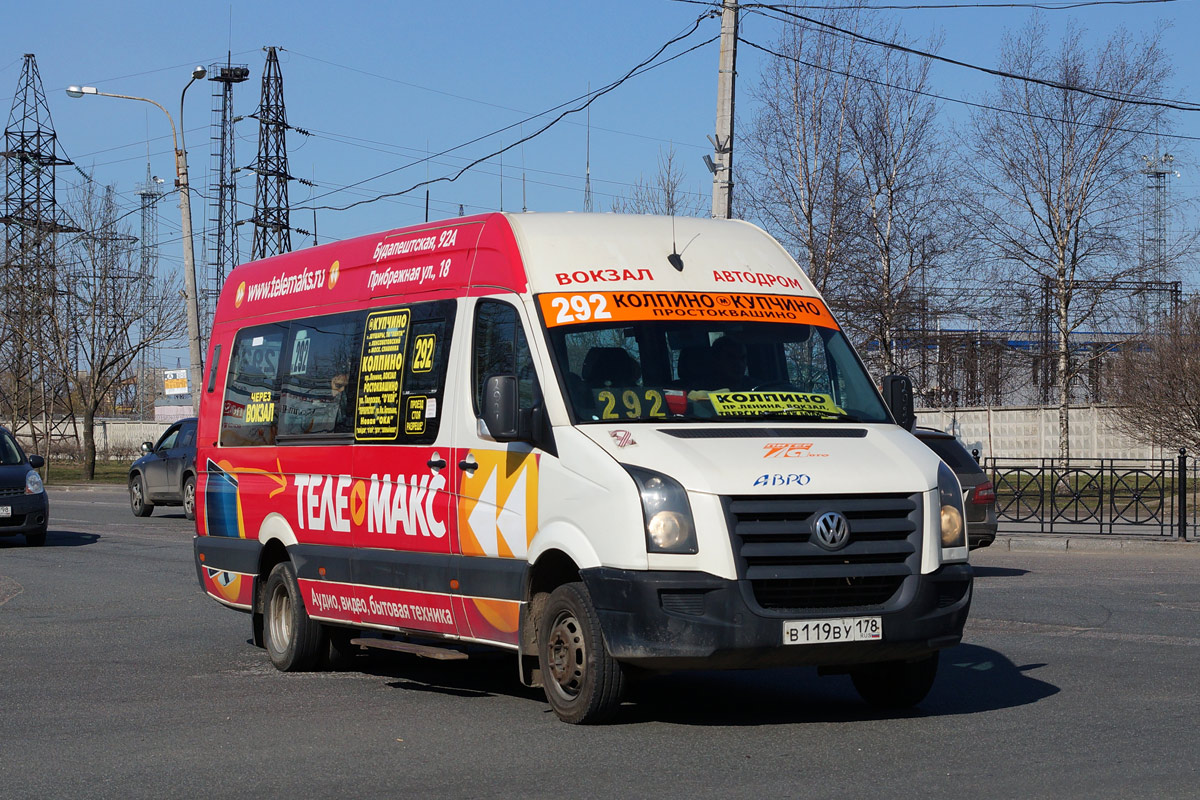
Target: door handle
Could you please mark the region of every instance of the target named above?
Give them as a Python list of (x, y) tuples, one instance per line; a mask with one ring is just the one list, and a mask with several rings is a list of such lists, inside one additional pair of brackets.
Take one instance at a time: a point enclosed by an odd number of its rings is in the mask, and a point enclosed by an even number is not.
[(447, 463), (444, 459), (438, 458), (427, 460), (427, 466), (432, 469), (437, 470), (444, 469), (447, 465)]
[(460, 461), (458, 465), (461, 470), (468, 472), (472, 472), (479, 468), (477, 461), (464, 459), (465, 460)]

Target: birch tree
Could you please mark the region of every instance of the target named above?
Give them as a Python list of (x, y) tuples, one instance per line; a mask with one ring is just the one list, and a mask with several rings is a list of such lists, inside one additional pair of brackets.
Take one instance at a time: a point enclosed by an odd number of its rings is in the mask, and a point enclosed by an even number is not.
[(1137, 41), (1121, 30), (1093, 49), (1085, 45), (1083, 30), (1073, 26), (1058, 42), (1050, 42), (1043, 21), (1034, 16), (1026, 27), (1006, 37), (1000, 59), (1000, 69), (1045, 82), (1003, 78), (983, 102), (990, 107), (972, 114), (968, 144), (974, 156), (967, 164), (974, 191), (969, 214), (979, 246), (990, 250), (1007, 267), (1012, 284), (1042, 289), (1052, 341), (1061, 458), (1069, 457), (1068, 406), (1086, 364), (1072, 349), (1072, 336), (1082, 330), (1102, 326), (1111, 319), (1109, 299), (1120, 283), (1146, 277), (1137, 249), (1142, 221), (1136, 210), (1142, 154), (1152, 149), (1152, 134), (1166, 126), (1165, 109), (1156, 99), (1164, 97), (1171, 67), (1161, 45), (1161, 30)]

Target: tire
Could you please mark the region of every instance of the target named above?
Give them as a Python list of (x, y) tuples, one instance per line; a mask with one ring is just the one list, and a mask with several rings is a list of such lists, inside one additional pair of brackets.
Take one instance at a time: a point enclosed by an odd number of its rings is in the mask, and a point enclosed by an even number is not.
[(364, 648), (351, 644), (351, 639), (361, 635), (359, 631), (338, 626), (324, 626), (329, 643), (328, 664), (332, 669), (349, 669)]
[(925, 698), (932, 687), (938, 669), (939, 653), (935, 652), (917, 661), (892, 661), (869, 665), (855, 669), (851, 673), (853, 684), (863, 700), (873, 707), (883, 709), (906, 709), (915, 706)]
[(624, 688), (624, 674), (622, 666), (608, 653), (603, 640), (599, 619), (583, 584), (576, 582), (558, 587), (550, 596), (545, 605), (538, 630), (538, 652), (544, 690), (550, 705), (561, 720), (574, 725), (601, 722), (613, 716), (620, 704)]
[(189, 475), (184, 483), (183, 490), (183, 508), (186, 519), (191, 520), (195, 520), (196, 514), (196, 479), (194, 475)]
[(323, 665), (329, 645), (324, 626), (310, 619), (305, 609), (292, 564), (288, 562), (281, 562), (272, 569), (266, 585), (264, 611), (264, 643), (271, 662), (278, 669), (285, 672), (313, 670)]
[(47, 528), (44, 526), (39, 529), (25, 534), (26, 545), (33, 547), (40, 547), (45, 545), (47, 537)]
[(148, 517), (153, 513), (154, 505), (146, 500), (145, 486), (144, 481), (141, 475), (136, 475), (129, 481), (129, 489), (131, 512), (137, 517)]

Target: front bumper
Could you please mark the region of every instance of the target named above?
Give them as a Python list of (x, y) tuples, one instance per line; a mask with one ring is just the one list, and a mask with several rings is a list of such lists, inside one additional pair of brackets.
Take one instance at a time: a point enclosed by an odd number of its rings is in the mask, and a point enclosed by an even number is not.
[[(968, 564), (950, 564), (931, 574), (908, 576), (894, 598), (885, 605), (873, 607), (768, 611), (749, 605), (742, 583), (704, 573), (635, 571), (601, 568), (584, 570), (582, 576), (600, 618), (605, 641), (612, 656), (621, 662), (652, 669), (724, 669), (803, 665), (840, 666), (918, 657), (959, 643), (970, 606), (973, 576)], [(788, 619), (822, 619), (855, 616), (881, 616), (884, 636), (881, 641), (783, 645), (782, 622)]]
[(8, 507), (10, 511), (9, 515), (0, 517), (0, 536), (14, 535), (29, 532), (39, 532), (46, 529), (49, 516), (49, 506), (47, 494), (43, 492), (34, 495), (27, 494), (0, 496), (0, 507)]

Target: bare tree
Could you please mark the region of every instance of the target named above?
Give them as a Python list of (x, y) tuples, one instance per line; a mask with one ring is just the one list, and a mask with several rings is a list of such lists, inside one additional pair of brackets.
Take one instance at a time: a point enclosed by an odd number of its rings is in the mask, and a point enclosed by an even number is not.
[(640, 176), (627, 196), (614, 199), (612, 209), (615, 213), (668, 215), (696, 217), (708, 215), (709, 210), (704, 193), (687, 191), (682, 188), (686, 175), (677, 162), (674, 146), (664, 151), (660, 149), (658, 157), (658, 171), (652, 180), (647, 180), (644, 175)]
[[(857, 226), (850, 175), (854, 163), (850, 151), (849, 111), (857, 87), (851, 75), (862, 49), (847, 38), (797, 25), (787, 25), (773, 49), (777, 57), (767, 61), (757, 86), (751, 90), (759, 108), (740, 143), (739, 182), (748, 212), (793, 253), (822, 294), (837, 288), (850, 234)], [(857, 24), (858, 13), (845, 9), (822, 12), (822, 19), (846, 28)]]
[(1195, 390), (1200, 383), (1200, 301), (1194, 299), (1175, 314), (1164, 317), (1149, 329), (1146, 336), (1123, 347), (1117, 358), (1111, 388), (1113, 401), (1120, 407), (1112, 416), (1112, 421), (1136, 439), (1151, 445), (1171, 448), (1184, 446), (1195, 452), (1200, 446), (1200, 394)]
[(1057, 44), (1048, 43), (1044, 23), (1035, 16), (1025, 28), (1006, 38), (1001, 55), (1001, 69), (1045, 82), (1004, 78), (985, 102), (994, 109), (978, 110), (971, 119), (969, 144), (975, 156), (967, 164), (974, 192), (968, 214), (979, 242), (1011, 270), (1012, 283), (1042, 290), (1048, 307), (1040, 310), (1051, 329), (1059, 422), (1059, 456), (1069, 457), (1068, 405), (1085, 365), (1072, 353), (1072, 335), (1086, 326), (1104, 325), (1110, 297), (1118, 284), (1142, 276), (1137, 250), (1141, 219), (1135, 210), (1141, 154), (1150, 135), (1165, 125), (1164, 108), (1144, 101), (1164, 96), (1171, 67), (1161, 45), (1161, 30), (1137, 42), (1119, 31), (1093, 51), (1085, 47), (1080, 29), (1071, 28)]
[(65, 273), (46, 335), (56, 352), (56, 361), (70, 390), (70, 412), (81, 428), (84, 480), (94, 477), (96, 450), (93, 431), (96, 414), (128, 378), (142, 353), (149, 348), (160, 347), (180, 340), (184, 327), (184, 311), (177, 280), (141, 275), (130, 246), (136, 240), (121, 227), (111, 187), (101, 197), (90, 182), (84, 184), (74, 199), (72, 216), (85, 231), (70, 244), (64, 259)]
[[(878, 371), (899, 372), (922, 349), (907, 343), (922, 338), (928, 319), (939, 311), (932, 293), (958, 237), (951, 220), (945, 147), (937, 132), (937, 106), (929, 96), (929, 63), (914, 55), (880, 47), (831, 30), (789, 26), (774, 49), (778, 57), (768, 64), (756, 92), (761, 109), (751, 125), (742, 161), (750, 208), (780, 240), (793, 246), (811, 279), (839, 311), (844, 324)], [(837, 27), (892, 41), (905, 40), (900, 26), (866, 21), (858, 10), (827, 11), (824, 18)]]

